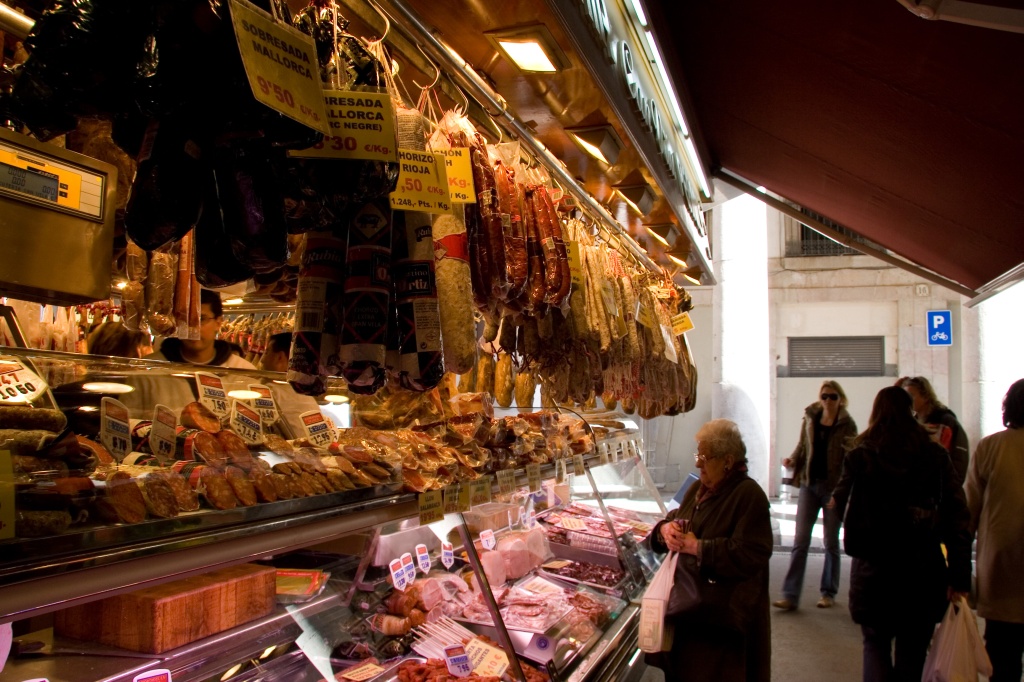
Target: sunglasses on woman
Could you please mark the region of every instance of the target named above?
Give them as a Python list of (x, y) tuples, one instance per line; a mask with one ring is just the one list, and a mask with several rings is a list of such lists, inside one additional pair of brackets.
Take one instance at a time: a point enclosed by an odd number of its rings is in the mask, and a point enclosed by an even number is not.
[(821, 400), (839, 400), (839, 395), (835, 393), (825, 393), (820, 396)]

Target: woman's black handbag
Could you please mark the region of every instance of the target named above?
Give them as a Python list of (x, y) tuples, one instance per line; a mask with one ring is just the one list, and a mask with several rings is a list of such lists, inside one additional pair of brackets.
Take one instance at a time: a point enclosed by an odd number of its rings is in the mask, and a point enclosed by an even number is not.
[(666, 612), (667, 616), (674, 620), (677, 626), (708, 627), (729, 630), (741, 634), (746, 632), (749, 619), (746, 608), (757, 596), (746, 593), (751, 591), (749, 581), (713, 580), (701, 576), (695, 556), (680, 554), (674, 576), (674, 582)]

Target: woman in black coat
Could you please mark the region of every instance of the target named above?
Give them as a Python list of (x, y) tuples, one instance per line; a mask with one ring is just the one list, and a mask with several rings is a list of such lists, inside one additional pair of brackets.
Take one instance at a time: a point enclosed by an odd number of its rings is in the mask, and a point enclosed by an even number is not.
[[(833, 496), (838, 513), (845, 516), (845, 552), (853, 557), (849, 601), (852, 620), (861, 625), (864, 639), (863, 680), (867, 682), (920, 681), (926, 654), (936, 623), (941, 619), (950, 601), (965, 595), (970, 587), (971, 567), (969, 521), (963, 490), (957, 483), (948, 454), (913, 417), (911, 396), (899, 386), (882, 389), (875, 398), (868, 429), (857, 437), (854, 448), (846, 455), (842, 474)], [(949, 561), (943, 557), (941, 542), (945, 543)]]
[(668, 618), (665, 623), (675, 628), (671, 651), (647, 655), (646, 662), (666, 670), (666, 679), (683, 682), (767, 682), (771, 677), (768, 572), (773, 543), (768, 499), (759, 484), (747, 476), (746, 448), (736, 423), (718, 418), (707, 423), (697, 432), (698, 450), (695, 457), (701, 481), (688, 489), (680, 506), (657, 525), (649, 536), (652, 548), (659, 552), (676, 551), (680, 553), (678, 571), (690, 570), (700, 584), (703, 601), (695, 612)]

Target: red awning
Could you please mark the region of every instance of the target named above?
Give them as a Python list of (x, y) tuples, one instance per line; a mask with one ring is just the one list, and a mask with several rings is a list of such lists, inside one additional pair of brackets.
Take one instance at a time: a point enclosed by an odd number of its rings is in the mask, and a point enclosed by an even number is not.
[(1024, 261), (1024, 34), (915, 17), (896, 0), (791, 0), (782, 4), (756, 0), (716, 0), (712, 2), (647, 2), (654, 26), (673, 26), (673, 35), (659, 37), (705, 161), (714, 169), (725, 169), (809, 209), (938, 274), (975, 290)]

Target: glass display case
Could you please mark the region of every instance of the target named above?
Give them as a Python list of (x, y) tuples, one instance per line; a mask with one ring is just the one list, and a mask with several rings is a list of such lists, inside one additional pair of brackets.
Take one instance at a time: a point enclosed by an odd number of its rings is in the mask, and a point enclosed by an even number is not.
[[(435, 397), (379, 395), (370, 407), (353, 405), (353, 428), (328, 427), (325, 441), (310, 427), (297, 435), (282, 422), (288, 401), (276, 399), (288, 387), (280, 374), (2, 348), (0, 372), (18, 365), (18, 381), (32, 383), (15, 411), (0, 414), (0, 509), (15, 517), (0, 540), (0, 622), (14, 622), (15, 647), (0, 680), (134, 680), (139, 674), (167, 669), (174, 680), (258, 680), (395, 679), (400, 664), (423, 672), (448, 652), (456, 665), (489, 666), (505, 652), (508, 679), (621, 679), (635, 664), (638, 599), (653, 563), (632, 559), (661, 503), (636, 455), (602, 453), (588, 424), (569, 411), (512, 411), (490, 415), (450, 409)], [(167, 594), (183, 599), (213, 599), (181, 610), (177, 626), (201, 637), (133, 651), (122, 632), (165, 632), (143, 618), (125, 623), (125, 605)], [(200, 504), (160, 516), (157, 479), (183, 478)], [(263, 476), (320, 481), (321, 490), (268, 500), (256, 485)], [(206, 450), (198, 433), (247, 440), (240, 405), (257, 414), (258, 441)], [(159, 404), (174, 416), (170, 442), (162, 451), (154, 431)], [(118, 509), (124, 485), (141, 493), (140, 519)], [(24, 409), (52, 431), (28, 442)], [(236, 504), (218, 509), (216, 495), (222, 477)], [(58, 514), (62, 523), (18, 529), (22, 519), (47, 519)], [(316, 400), (308, 399), (297, 415), (323, 417)], [(387, 429), (367, 427), (395, 404)], [(112, 441), (119, 416), (127, 423), (124, 444)], [(206, 633), (194, 625), (200, 620), (223, 629)], [(226, 604), (260, 607), (236, 615)], [(353, 485), (342, 488), (338, 471)], [(251, 485), (255, 499), (242, 499)]]

